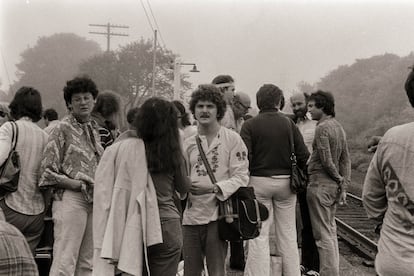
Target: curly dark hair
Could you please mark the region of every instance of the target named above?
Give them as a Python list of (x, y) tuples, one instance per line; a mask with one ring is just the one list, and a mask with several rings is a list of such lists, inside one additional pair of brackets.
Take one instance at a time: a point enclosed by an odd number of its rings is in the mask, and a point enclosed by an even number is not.
[(317, 91), (312, 93), (309, 97), (309, 101), (314, 101), (316, 107), (322, 109), (322, 111), (327, 115), (331, 115), (329, 116), (335, 117), (335, 102), (332, 93), (326, 91), (318, 90)]
[(38, 122), (42, 117), (42, 106), (41, 95), (35, 88), (22, 86), (16, 93), (14, 97), (9, 106), (10, 112), (11, 117), (17, 120), (21, 118), (26, 116), (30, 118), (34, 122)]
[(67, 108), (71, 103), (73, 94), (82, 93), (90, 92), (95, 100), (99, 92), (95, 83), (87, 76), (81, 76), (79, 77), (75, 77), (74, 79), (67, 81), (66, 85), (63, 89), (64, 93), (64, 98)]
[(201, 101), (207, 101), (211, 102), (215, 104), (217, 108), (217, 120), (219, 121), (223, 118), (226, 111), (226, 103), (223, 97), (223, 95), (220, 91), (215, 85), (207, 84), (202, 84), (204, 85), (199, 85), (197, 89), (192, 93), (189, 105), (190, 110), (194, 116), (195, 111), (195, 107), (198, 102)]
[(260, 87), (258, 92), (256, 93), (256, 97), (257, 105), (260, 110), (270, 109), (275, 108), (276, 104), (280, 104), (280, 108), (281, 110), (284, 106), (284, 99), (283, 92), (280, 88), (275, 85), (271, 84), (264, 84), (264, 85)]
[(183, 158), (180, 143), (180, 139), (177, 120), (177, 113), (173, 104), (161, 98), (154, 97), (145, 101), (143, 105), (141, 106), (134, 122), (134, 125), (140, 138), (142, 138), (145, 144), (147, 164), (150, 172), (157, 173), (175, 173), (179, 168), (180, 162), (176, 162), (181, 158)]
[(114, 114), (119, 112), (120, 108), (120, 99), (118, 95), (111, 91), (107, 90), (100, 93), (99, 94), (96, 98), (96, 102), (95, 104), (92, 112), (97, 113), (98, 113), (103, 116), (102, 117), (106, 118)]
[(184, 106), (180, 101), (176, 101), (176, 100), (172, 102), (175, 106), (179, 112), (179, 115), (178, 115), (182, 125), (184, 127), (191, 125), (191, 123), (189, 119), (189, 115)]

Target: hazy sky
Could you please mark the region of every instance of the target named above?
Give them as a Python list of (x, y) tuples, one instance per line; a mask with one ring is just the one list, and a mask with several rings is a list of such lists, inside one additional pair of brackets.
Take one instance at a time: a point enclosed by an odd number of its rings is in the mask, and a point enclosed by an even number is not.
[[(15, 64), (19, 62), (21, 52), (29, 46), (34, 46), (39, 36), (47, 36), (60, 32), (70, 32), (99, 42), (102, 48), (106, 50), (106, 40), (104, 36), (88, 34), (88, 31), (101, 31), (87, 25), (91, 23), (129, 25), (129, 37), (115, 37), (112, 41), (112, 49), (135, 39), (152, 37), (152, 31), (145, 15), (142, 3), (148, 8), (149, 2), (157, 20), (160, 32), (166, 47), (181, 55), (183, 62), (196, 62), (201, 73), (190, 73), (190, 81), (196, 84), (209, 82), (218, 74), (230, 74), (236, 79), (236, 89), (254, 95), (262, 83), (274, 83), (289, 93), (301, 79), (313, 83), (341, 64), (352, 64), (356, 59), (365, 58), (386, 53), (394, 53), (404, 57), (414, 50), (414, 1), (285, 1), (275, 0), (271, 1), (247, 0), (232, 1), (228, 0), (123, 0), (0, 0), (0, 25), (1, 23), (0, 46), (4, 59), (0, 66), (0, 76), (4, 90), (8, 84), (5, 66), (12, 80), (15, 79)], [(182, 72), (188, 71), (192, 67), (183, 67)]]

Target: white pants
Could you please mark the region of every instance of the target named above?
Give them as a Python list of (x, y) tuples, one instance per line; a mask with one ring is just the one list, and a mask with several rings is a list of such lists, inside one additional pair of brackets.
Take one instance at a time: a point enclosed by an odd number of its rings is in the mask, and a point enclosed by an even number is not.
[(54, 253), (50, 276), (92, 276), (93, 243), (92, 234), (92, 205), (86, 202), (81, 192), (75, 192), (66, 190), (61, 201), (54, 201), (52, 209), (54, 225), (54, 238), (55, 238), (53, 250)]
[(270, 260), (269, 239), (270, 226), (274, 225), (276, 238), (276, 254), (282, 258), (282, 274), (285, 276), (300, 276), (300, 270), (299, 255), (297, 245), (297, 240), (295, 216), (296, 199), (296, 195), (291, 192), (288, 178), (253, 177), (250, 180), (249, 186), (255, 187), (256, 198), (268, 208), (269, 212), (269, 218), (263, 222), (260, 236), (248, 242), (249, 250), (244, 276), (266, 276), (270, 275), (270, 268), (271, 264)]

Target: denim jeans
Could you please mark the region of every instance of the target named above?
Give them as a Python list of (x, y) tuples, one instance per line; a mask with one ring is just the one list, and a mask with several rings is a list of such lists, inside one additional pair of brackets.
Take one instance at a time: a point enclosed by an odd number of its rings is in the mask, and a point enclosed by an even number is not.
[(218, 224), (216, 220), (205, 225), (183, 225), (184, 247), (184, 276), (200, 276), (204, 266), (204, 256), (206, 259), (208, 274), (213, 276), (225, 276), (225, 260), (226, 258), (228, 245), (226, 241), (220, 240), (218, 232)]
[(54, 225), (54, 244), (53, 251), (54, 253), (50, 276), (87, 276), (92, 275), (93, 245), (92, 232), (92, 205), (86, 202), (81, 192), (75, 192), (68, 190), (64, 190), (62, 201), (54, 201), (52, 209)]
[(182, 228), (181, 223), (179, 218), (173, 219), (161, 219), (162, 235), (163, 239), (163, 243), (155, 245), (148, 247), (148, 258), (150, 274), (152, 276), (175, 276), (177, 272), (178, 264), (180, 260), (183, 245)]
[(338, 187), (336, 182), (326, 176), (311, 175), (309, 185), (307, 189), (307, 197), (313, 233), (319, 254), (320, 266), (320, 276), (339, 276), (339, 252), (335, 216), (337, 207)]
[(255, 188), (256, 198), (268, 208), (269, 212), (269, 218), (263, 222), (260, 235), (256, 238), (248, 241), (249, 250), (244, 275), (255, 276), (259, 275), (264, 276), (269, 276), (271, 263), (269, 245), (269, 234), (270, 228), (273, 224), (275, 228), (276, 250), (276, 254), (282, 258), (282, 272), (284, 276), (300, 276), (300, 271), (299, 254), (297, 246), (296, 221), (295, 219), (296, 195), (291, 192), (290, 187), (290, 178), (284, 178), (258, 177), (251, 176), (249, 185)]

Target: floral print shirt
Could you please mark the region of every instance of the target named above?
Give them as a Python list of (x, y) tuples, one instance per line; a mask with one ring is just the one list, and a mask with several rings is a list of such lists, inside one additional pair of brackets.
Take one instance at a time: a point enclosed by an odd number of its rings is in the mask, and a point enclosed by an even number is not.
[[(241, 186), (247, 186), (249, 179), (247, 149), (239, 134), (222, 126), (213, 141), (208, 146), (206, 137), (201, 135), (200, 136), (202, 146), (211, 168), (217, 180), (216, 184), (220, 187), (221, 193), (214, 194), (214, 193), (199, 195), (188, 194), (187, 204), (183, 216), (183, 225), (198, 225), (207, 224), (218, 219), (218, 200), (225, 200), (229, 197)], [(202, 160), (199, 153), (196, 142), (197, 135), (193, 135), (184, 142), (184, 149), (189, 167), (191, 182), (207, 182), (213, 187)]]

